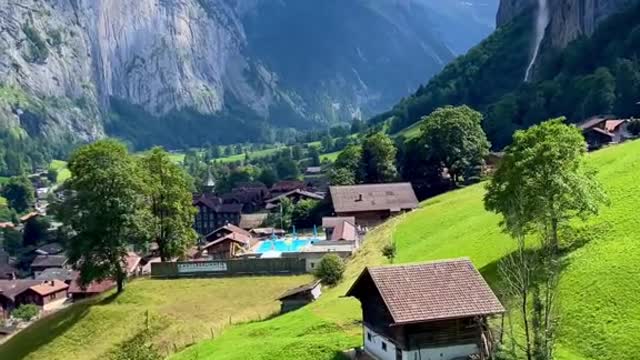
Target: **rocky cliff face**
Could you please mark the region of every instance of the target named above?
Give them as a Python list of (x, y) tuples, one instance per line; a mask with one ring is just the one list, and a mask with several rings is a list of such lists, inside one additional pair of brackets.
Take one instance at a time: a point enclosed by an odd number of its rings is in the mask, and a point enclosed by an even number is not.
[[(551, 46), (558, 48), (563, 48), (570, 42), (583, 35), (590, 36), (600, 21), (613, 14), (622, 10), (633, 2), (633, 0), (547, 0), (551, 20), (547, 29), (546, 38)], [(538, 0), (501, 0), (496, 21), (498, 27), (506, 24), (524, 11), (536, 11), (538, 4)]]
[[(436, 18), (424, 0), (328, 0), (320, 2), (308, 0), (6, 0), (0, 3), (0, 123), (7, 127), (18, 127), (31, 135), (89, 140), (103, 136), (106, 128), (126, 137), (151, 137), (162, 128), (174, 128), (174, 137), (200, 135), (180, 142), (191, 145), (208, 140), (203, 134), (222, 126), (226, 141), (249, 140), (250, 129), (275, 126), (305, 128), (374, 113), (383, 109), (414, 89), (453, 58), (453, 53), (438, 32), (447, 29), (431, 19)], [(193, 121), (182, 129), (178, 119), (186, 110)], [(138, 133), (137, 126), (146, 128)]]

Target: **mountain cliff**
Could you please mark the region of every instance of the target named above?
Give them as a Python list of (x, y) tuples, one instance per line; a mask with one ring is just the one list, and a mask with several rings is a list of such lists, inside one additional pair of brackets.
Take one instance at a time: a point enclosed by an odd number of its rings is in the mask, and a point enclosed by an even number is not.
[[(448, 22), (442, 19), (441, 7), (429, 0), (328, 0), (319, 2), (310, 0), (7, 0), (0, 3), (0, 122), (3, 127), (31, 136), (44, 136), (48, 141), (91, 140), (108, 134), (123, 137), (139, 147), (160, 144), (171, 146), (200, 145), (205, 142), (264, 141), (273, 140), (273, 128), (307, 128), (329, 124), (380, 111), (417, 87), (420, 81), (435, 74), (454, 57), (454, 51), (463, 51), (473, 44), (463, 38), (480, 39), (492, 29), (486, 25), (487, 2), (452, 2), (459, 7), (447, 7)], [(462, 23), (472, 32), (449, 35), (444, 41), (442, 34)], [(471, 22), (459, 14), (475, 14)]]
[[(550, 17), (550, 21), (546, 32), (551, 45), (557, 48), (563, 48), (571, 42), (581, 36), (591, 36), (600, 22), (613, 14), (618, 12), (631, 4), (634, 0), (547, 0)], [(536, 11), (540, 0), (502, 0), (499, 6), (496, 21), (498, 27), (508, 23), (525, 11)]]
[(390, 110), (370, 119), (371, 124), (390, 123), (392, 131), (398, 131), (416, 122), (440, 106), (467, 104), (484, 113), (483, 126), (495, 149), (501, 149), (510, 142), (513, 132), (553, 117), (565, 116), (570, 122), (578, 122), (590, 116), (601, 114), (613, 114), (626, 117), (640, 115), (640, 108), (636, 105), (640, 94), (640, 1), (619, 0), (502, 0), (497, 15), (498, 28), (491, 36), (451, 63), (411, 96), (404, 99)]

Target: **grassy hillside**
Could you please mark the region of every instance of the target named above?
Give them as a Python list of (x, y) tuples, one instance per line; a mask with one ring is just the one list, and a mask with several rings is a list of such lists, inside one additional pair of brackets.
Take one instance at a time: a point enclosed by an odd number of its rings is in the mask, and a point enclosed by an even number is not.
[[(327, 291), (319, 301), (298, 311), (266, 321), (235, 326), (213, 341), (206, 341), (173, 356), (171, 360), (210, 359), (222, 360), (239, 359), (337, 359), (340, 350), (361, 344), (360, 310), (357, 301), (341, 297), (364, 266), (385, 263), (380, 253), (381, 247), (393, 238), (397, 242), (398, 252), (396, 262), (414, 262), (468, 255), (494, 287), (499, 286), (495, 280), (495, 263), (512, 249), (512, 242), (498, 227), (499, 217), (485, 211), (482, 204), (483, 186), (477, 185), (434, 198), (424, 203), (421, 209), (391, 221), (369, 234), (364, 245), (348, 268), (345, 281), (335, 288)], [(640, 347), (640, 303), (636, 301), (640, 286), (640, 218), (635, 210), (640, 202), (640, 184), (636, 179), (640, 177), (640, 140), (603, 150), (589, 156), (589, 163), (597, 169), (612, 204), (586, 223), (576, 223), (574, 227), (579, 237), (591, 240), (568, 255), (570, 262), (563, 275), (560, 287), (561, 324), (558, 345), (558, 358), (569, 360), (634, 360)]]
[(117, 344), (132, 336), (145, 325), (147, 316), (164, 329), (153, 339), (162, 351), (170, 353), (189, 344), (216, 336), (229, 324), (265, 318), (278, 310), (279, 306), (275, 299), (286, 290), (310, 280), (309, 276), (287, 277), (245, 277), (225, 279), (161, 280), (140, 280), (132, 282), (118, 298), (101, 298), (89, 302), (76, 304), (36, 323), (18, 334), (0, 347), (0, 359), (5, 360), (30, 359), (65, 360), (87, 360), (100, 359)]
[(50, 164), (50, 168), (55, 170), (59, 173), (57, 173), (57, 178), (56, 182), (57, 184), (61, 184), (69, 178), (71, 177), (71, 173), (67, 167), (67, 163), (66, 161), (58, 160), (53, 160)]

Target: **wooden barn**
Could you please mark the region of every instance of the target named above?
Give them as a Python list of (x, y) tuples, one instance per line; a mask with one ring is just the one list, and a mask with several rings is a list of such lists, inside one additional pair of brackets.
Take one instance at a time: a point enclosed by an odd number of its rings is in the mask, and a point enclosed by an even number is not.
[(468, 259), (458, 259), (413, 265), (366, 268), (345, 295), (357, 298), (361, 303), (363, 318), (363, 348), (368, 355), (381, 360), (446, 360), (474, 358), (487, 359), (494, 343), (492, 334), (488, 327), (487, 317), (504, 313), (503, 307), (480, 274)]
[(295, 310), (316, 300), (321, 294), (321, 284), (319, 280), (317, 280), (310, 283), (288, 290), (281, 296), (277, 299), (281, 302), (281, 313), (284, 313)]

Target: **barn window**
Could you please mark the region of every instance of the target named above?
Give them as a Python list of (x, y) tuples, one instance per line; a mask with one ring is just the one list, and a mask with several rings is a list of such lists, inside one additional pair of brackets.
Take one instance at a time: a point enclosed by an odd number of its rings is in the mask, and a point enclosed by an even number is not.
[(381, 343), (382, 349), (383, 351), (387, 351), (387, 344), (384, 342)]

